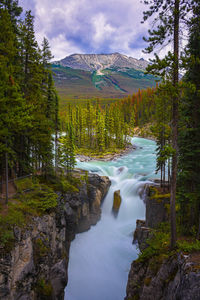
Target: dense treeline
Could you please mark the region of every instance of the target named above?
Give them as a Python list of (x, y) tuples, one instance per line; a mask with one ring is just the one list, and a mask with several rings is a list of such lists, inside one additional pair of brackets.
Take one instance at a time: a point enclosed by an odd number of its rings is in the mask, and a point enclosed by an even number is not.
[(3, 181), (8, 181), (8, 178), (25, 175), (31, 172), (35, 172), (39, 169), (46, 175), (52, 167), (53, 151), (52, 135), (58, 127), (58, 100), (52, 78), (52, 73), (50, 69), (50, 61), (52, 57), (47, 39), (45, 37), (40, 49), (35, 38), (33, 23), (34, 19), (30, 11), (26, 12), (24, 20), (19, 20), (22, 10), (18, 5), (18, 1), (0, 1), (0, 107), (0, 175)]
[[(155, 114), (155, 94), (156, 88), (148, 88), (147, 90), (139, 91), (131, 96), (122, 100), (109, 105), (101, 106), (101, 101), (97, 101), (95, 105), (92, 105), (89, 101), (86, 106), (84, 105), (76, 105), (76, 107), (69, 105), (67, 111), (61, 113), (61, 125), (63, 132), (66, 132), (66, 138), (68, 139), (68, 143), (74, 144), (77, 153), (84, 153), (86, 149), (102, 153), (125, 148), (129, 141), (129, 137), (132, 133), (133, 127), (141, 126), (153, 119)], [(69, 134), (72, 129), (73, 135), (70, 143)]]
[(156, 92), (158, 87), (154, 88), (148, 88), (145, 90), (140, 90), (139, 88), (138, 92), (127, 98), (126, 98), (119, 103), (120, 108), (123, 112), (125, 121), (133, 127), (133, 126), (137, 127), (137, 126), (141, 127), (145, 124), (149, 122), (152, 122), (154, 118), (156, 110), (155, 104), (155, 100)]
[(113, 105), (104, 107), (106, 108), (101, 108), (99, 104), (92, 105), (88, 102), (87, 107), (80, 105), (75, 107), (69, 106), (67, 111), (62, 119), (63, 129), (68, 133), (72, 129), (74, 133), (74, 143), (77, 149), (83, 148), (92, 149), (97, 151), (102, 152), (111, 148), (124, 148), (128, 140), (128, 125), (124, 118), (124, 113), (120, 109), (119, 105)]

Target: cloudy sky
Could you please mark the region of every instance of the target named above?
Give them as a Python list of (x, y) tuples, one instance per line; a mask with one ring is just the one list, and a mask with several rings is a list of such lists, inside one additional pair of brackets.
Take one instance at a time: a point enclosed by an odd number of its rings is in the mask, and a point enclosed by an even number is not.
[(119, 52), (137, 58), (148, 58), (142, 51), (146, 44), (142, 38), (147, 32), (149, 24), (141, 24), (143, 7), (139, 0), (53, 0), (19, 0), (19, 4), (26, 10), (31, 9), (35, 17), (35, 30), (37, 39), (40, 44), (44, 36), (48, 38), (55, 59), (61, 59), (68, 55), (75, 53), (108, 53)]

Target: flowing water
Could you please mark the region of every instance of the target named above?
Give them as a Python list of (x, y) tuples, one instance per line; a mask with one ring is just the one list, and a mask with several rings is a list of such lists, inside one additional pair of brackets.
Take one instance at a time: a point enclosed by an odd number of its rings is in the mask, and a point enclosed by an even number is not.
[[(137, 257), (138, 253), (137, 247), (132, 244), (133, 234), (136, 224), (136, 219), (144, 219), (145, 215), (145, 207), (143, 202), (139, 196), (139, 192), (144, 184), (148, 182), (150, 178), (155, 178), (155, 142), (146, 139), (138, 138), (133, 138), (132, 143), (138, 146), (137, 150), (133, 151), (117, 160), (108, 162), (97, 161), (87, 162), (78, 162), (77, 167), (103, 175), (109, 176), (112, 183), (108, 193), (103, 203), (101, 220), (87, 232), (76, 235), (75, 240), (71, 243), (69, 265), (68, 273), (69, 279), (65, 292), (65, 300), (123, 300), (125, 296), (129, 269), (132, 261)], [(112, 215), (113, 193), (119, 189), (122, 197), (122, 202), (117, 219)]]

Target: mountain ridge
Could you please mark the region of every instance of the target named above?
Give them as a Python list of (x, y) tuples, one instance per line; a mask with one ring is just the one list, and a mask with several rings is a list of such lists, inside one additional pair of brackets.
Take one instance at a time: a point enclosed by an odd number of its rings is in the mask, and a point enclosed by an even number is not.
[(149, 63), (145, 60), (142, 58), (143, 59), (138, 59), (122, 54), (115, 52), (117, 53), (105, 54), (78, 54), (76, 53), (65, 57), (65, 58), (58, 61), (53, 62), (54, 65), (56, 65), (64, 67), (68, 67), (74, 69), (78, 69), (91, 72), (97, 71), (99, 75), (103, 75), (101, 71), (105, 70), (106, 69), (119, 68), (117, 69), (122, 70), (125, 68), (130, 69), (141, 70), (145, 70)]

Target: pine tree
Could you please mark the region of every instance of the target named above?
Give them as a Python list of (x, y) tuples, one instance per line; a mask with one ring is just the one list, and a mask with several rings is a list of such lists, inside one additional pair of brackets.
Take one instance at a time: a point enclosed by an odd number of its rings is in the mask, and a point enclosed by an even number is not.
[[(178, 148), (177, 144), (178, 134), (178, 111), (179, 91), (178, 87), (179, 77), (179, 46), (180, 20), (185, 18), (187, 11), (189, 11), (190, 7), (192, 1), (180, 0), (156, 0), (153, 2), (144, 0), (144, 4), (150, 5), (149, 11), (144, 12), (144, 21), (156, 13), (155, 21), (159, 21), (157, 28), (149, 31), (149, 38), (145, 39), (149, 44), (145, 51), (150, 54), (155, 48), (157, 46), (173, 42), (173, 53), (169, 52), (167, 56), (162, 60), (156, 55), (152, 65), (148, 69), (151, 73), (158, 75), (162, 75), (163, 79), (170, 79), (174, 89), (174, 93), (172, 101), (172, 146), (174, 150), (172, 158), (171, 183), (170, 210), (171, 232), (171, 248), (174, 248), (176, 243), (176, 211), (175, 207), (177, 172), (177, 162)], [(170, 67), (171, 69), (171, 74), (167, 74)]]
[(2, 177), (4, 172), (4, 167), (6, 170), (6, 181), (8, 181), (8, 164), (9, 168), (13, 168), (15, 164), (18, 154), (15, 148), (15, 140), (18, 134), (23, 132), (26, 127), (29, 126), (28, 121), (28, 108), (20, 92), (19, 86), (14, 76), (15, 72), (15, 64), (14, 64), (17, 51), (15, 44), (16, 37), (13, 28), (10, 17), (7, 10), (0, 9), (0, 28), (2, 29), (0, 32), (0, 100), (0, 132), (1, 130), (0, 139), (0, 144), (1, 170)]
[(155, 113), (154, 124), (152, 128), (153, 133), (156, 138), (157, 148), (156, 150), (157, 154), (157, 167), (156, 172), (160, 171), (161, 175), (161, 187), (165, 190), (166, 173), (168, 173), (168, 184), (170, 180), (170, 173), (171, 159), (173, 151), (170, 141), (171, 141), (171, 130), (170, 126), (171, 114), (171, 96), (169, 93), (168, 84), (161, 84), (157, 90), (155, 99), (156, 107)]
[[(34, 31), (34, 23), (33, 25), (34, 18), (31, 13), (31, 11), (27, 11), (26, 16), (21, 31), (21, 42), (22, 46), (21, 55), (24, 72), (22, 78), (22, 88), (26, 101), (33, 106), (32, 116), (34, 125), (32, 130), (28, 132), (26, 136), (21, 139), (21, 149), (26, 149), (27, 157), (31, 157), (32, 161), (33, 169), (40, 169), (46, 176), (53, 171), (53, 147), (52, 134), (55, 133), (55, 122), (56, 118), (55, 114), (57, 97), (53, 83), (51, 71), (49, 69), (49, 60), (51, 56), (47, 40), (45, 39), (42, 46), (42, 50), (39, 50)], [(27, 161), (26, 156), (24, 161)]]
[(75, 151), (74, 136), (74, 132), (73, 127), (71, 123), (69, 123), (68, 125), (67, 123), (67, 128), (66, 135), (62, 136), (59, 140), (59, 163), (62, 168), (66, 171), (67, 175), (68, 177), (73, 169), (76, 163), (75, 156)]
[(16, 0), (1, 0), (0, 3), (0, 9), (3, 9), (7, 11), (10, 17), (10, 20), (12, 24), (14, 33), (18, 33), (18, 29), (17, 24), (20, 16), (22, 12), (22, 7), (19, 6), (18, 3), (20, 1)]
[(193, 16), (189, 23), (189, 42), (186, 51), (186, 56), (184, 60), (185, 67), (187, 71), (184, 78), (186, 82), (185, 91), (180, 107), (180, 118), (179, 151), (179, 167), (178, 186), (180, 209), (180, 216), (181, 226), (183, 233), (191, 233), (193, 230), (196, 234), (197, 238), (200, 238), (200, 182), (199, 177), (200, 167), (199, 163), (200, 159), (200, 152), (199, 148), (200, 142), (200, 16), (200, 2), (195, 0), (193, 10)]
[(60, 126), (59, 109), (59, 102), (57, 94), (55, 96), (55, 143), (54, 141), (55, 145), (55, 171), (57, 175), (58, 163), (58, 137)]
[(0, 159), (1, 179), (5, 178), (8, 182), (8, 175), (13, 177), (14, 173), (19, 176), (33, 172), (37, 173), (38, 169), (47, 176), (53, 169), (53, 148), (52, 137), (55, 132), (56, 140), (59, 128), (58, 103), (58, 99), (53, 82), (52, 73), (50, 69), (50, 59), (52, 58), (48, 42), (45, 38), (42, 45), (42, 50), (40, 50), (36, 41), (33, 22), (34, 18), (30, 11), (26, 12), (24, 21), (20, 22), (19, 18), (22, 10), (18, 5), (18, 1), (12, 0), (0, 1), (0, 25), (1, 29), (0, 36), (0, 131)]
[(42, 63), (44, 70), (46, 70), (50, 69), (51, 65), (51, 63), (50, 63), (53, 57), (51, 52), (49, 43), (47, 39), (48, 38), (44, 38), (42, 44), (41, 55), (42, 59)]
[(107, 105), (106, 104), (105, 111), (105, 129), (104, 133), (105, 147), (108, 149), (110, 146), (110, 141), (109, 126), (109, 110)]
[(24, 95), (26, 99), (37, 105), (37, 99), (41, 97), (40, 84), (41, 83), (42, 71), (40, 64), (40, 55), (37, 42), (35, 37), (34, 26), (34, 18), (31, 13), (31, 11), (27, 11), (23, 25), (21, 31), (21, 40), (22, 48), (21, 53), (22, 65), (24, 66), (23, 83), (22, 81)]
[(98, 111), (97, 120), (97, 146), (99, 151), (102, 152), (105, 150), (105, 137), (104, 130), (105, 126), (104, 119), (103, 115), (99, 112)]

